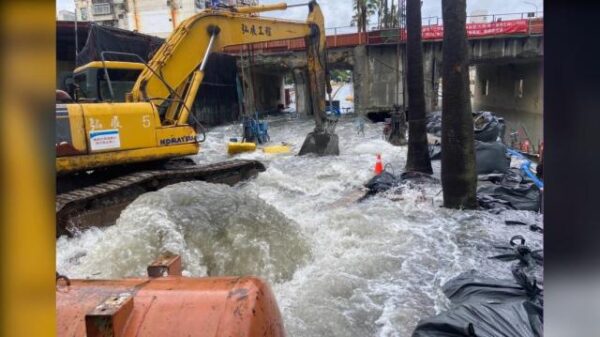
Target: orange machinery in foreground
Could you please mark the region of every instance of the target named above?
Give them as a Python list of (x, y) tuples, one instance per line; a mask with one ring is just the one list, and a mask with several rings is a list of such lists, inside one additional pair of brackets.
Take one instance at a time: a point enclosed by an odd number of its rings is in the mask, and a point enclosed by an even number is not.
[(142, 278), (115, 280), (69, 280), (57, 274), (56, 304), (57, 308), (57, 337), (131, 337), (135, 336), (152, 337), (211, 337), (215, 336), (236, 337), (274, 337), (285, 336), (282, 319), (274, 296), (269, 286), (257, 277), (220, 277), (194, 278), (181, 276), (181, 259), (177, 255), (162, 257), (148, 267), (148, 278)]

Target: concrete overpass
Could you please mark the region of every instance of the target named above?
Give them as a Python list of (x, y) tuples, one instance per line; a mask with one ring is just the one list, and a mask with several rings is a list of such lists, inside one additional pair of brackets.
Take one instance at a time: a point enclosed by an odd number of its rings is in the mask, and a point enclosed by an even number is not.
[[(543, 19), (528, 19), (523, 12), (520, 18), (482, 23), (467, 24), (471, 64), (473, 109), (493, 111), (506, 116), (510, 128), (517, 128), (519, 123), (526, 126), (534, 141), (541, 138), (542, 100)], [(391, 112), (394, 104), (405, 106), (403, 57), (406, 49), (406, 31), (398, 29), (370, 31), (366, 33), (334, 34), (327, 37), (329, 69), (351, 69), (353, 76), (355, 111), (363, 115), (384, 114)], [(256, 100), (247, 94), (247, 102), (254, 100), (259, 110), (270, 110), (280, 102), (284, 76), (289, 73), (293, 78), (296, 89), (297, 111), (305, 115), (309, 103), (306, 94), (306, 64), (304, 39), (298, 39), (255, 44), (251, 56), (240, 47), (233, 47), (227, 52), (247, 56), (238, 60), (239, 68), (247, 72), (252, 69), (254, 83), (245, 83), (248, 89), (254, 84), (252, 93), (256, 95)], [(441, 110), (441, 82), (443, 25), (439, 22), (423, 25), (424, 76), (427, 111)]]

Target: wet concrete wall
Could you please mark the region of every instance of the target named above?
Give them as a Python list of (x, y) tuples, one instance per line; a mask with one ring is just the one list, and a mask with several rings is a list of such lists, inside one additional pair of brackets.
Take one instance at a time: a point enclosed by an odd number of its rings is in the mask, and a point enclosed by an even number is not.
[(402, 66), (401, 62), (402, 48), (398, 51), (396, 46), (358, 46), (354, 48), (354, 67), (353, 71), (354, 91), (355, 95), (354, 100), (356, 112), (365, 115), (370, 113), (387, 112), (391, 111), (394, 104), (402, 105)]
[[(329, 69), (348, 69), (353, 71), (354, 99), (355, 112), (363, 115), (382, 114), (392, 111), (395, 104), (402, 106), (409, 104), (408, 99), (404, 94), (404, 72), (402, 60), (405, 52), (405, 45), (397, 45), (368, 45), (328, 50), (327, 57)], [(470, 63), (479, 67), (485, 72), (503, 73), (507, 71), (506, 64), (540, 63), (543, 56), (543, 36), (512, 36), (500, 38), (469, 40)], [(297, 109), (300, 114), (306, 114), (308, 101), (306, 83), (306, 54), (302, 51), (275, 54), (256, 55), (253, 61), (253, 67), (269, 69), (272, 74), (279, 74), (282, 68), (293, 71), (298, 103)], [(428, 41), (423, 43), (424, 84), (426, 105), (426, 112), (441, 110), (440, 88), (442, 77), (442, 41)], [(489, 106), (497, 110), (534, 111), (541, 115), (541, 97), (535, 99), (528, 84), (523, 97), (519, 102), (506, 101), (507, 96), (503, 94), (480, 101), (481, 106)], [(541, 72), (523, 74), (530, 77), (527, 82), (535, 87), (541, 85)], [(512, 92), (514, 85), (511, 81), (502, 77), (497, 79), (496, 86), (509, 87), (501, 90)], [(268, 81), (263, 81), (264, 85), (273, 85)]]
[(504, 117), (507, 124), (507, 134), (513, 129), (518, 129), (522, 124), (526, 129), (535, 145), (542, 139), (543, 123), (543, 89), (542, 62), (529, 62), (517, 64), (481, 64), (476, 66), (475, 90), (473, 104), (475, 109), (493, 111)]

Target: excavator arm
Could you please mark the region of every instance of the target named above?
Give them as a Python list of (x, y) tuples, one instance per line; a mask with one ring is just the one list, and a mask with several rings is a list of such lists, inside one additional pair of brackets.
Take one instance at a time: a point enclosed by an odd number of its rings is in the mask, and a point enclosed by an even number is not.
[(259, 12), (284, 9), (291, 7), (284, 3), (249, 7), (233, 8), (229, 10), (208, 10), (184, 20), (159, 49), (149, 63), (149, 67), (141, 73), (132, 90), (131, 101), (136, 102), (150, 101), (158, 106), (167, 101), (169, 106), (163, 123), (181, 125), (186, 124), (193, 101), (204, 77), (204, 71), (208, 57), (213, 52), (222, 51), (229, 46), (306, 37), (308, 45), (309, 76), (311, 80), (311, 92), (314, 92), (312, 110), (325, 111), (324, 97), (325, 77), (325, 45), (324, 20), (319, 6), (314, 0), (309, 3), (310, 12), (306, 22), (287, 21), (250, 15)]

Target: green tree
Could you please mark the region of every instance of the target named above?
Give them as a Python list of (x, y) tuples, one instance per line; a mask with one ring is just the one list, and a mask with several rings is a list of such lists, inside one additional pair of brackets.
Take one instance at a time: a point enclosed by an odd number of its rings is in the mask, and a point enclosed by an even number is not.
[(380, 0), (378, 4), (378, 29), (386, 29), (399, 27), (399, 20), (397, 12), (397, 7), (394, 3), (393, 4), (394, 0)]
[(416, 171), (430, 174), (433, 173), (429, 153), (428, 143), (426, 131), (423, 62), (423, 57), (421, 33), (421, 0), (407, 0), (406, 6), (407, 24), (407, 85), (409, 108), (409, 124), (408, 151), (406, 167), (406, 171)]
[(443, 85), (442, 120), (442, 182), (444, 202), (444, 207), (463, 209), (473, 209), (477, 207), (476, 192), (477, 181), (474, 146), (474, 132), (470, 98), (468, 58), (468, 46), (466, 30), (466, 0), (442, 0), (442, 9), (444, 33), (443, 44)]
[(358, 33), (363, 32), (367, 32), (367, 25), (370, 17), (375, 14), (379, 6), (379, 0), (353, 0), (354, 11), (355, 13), (353, 16), (350, 24), (353, 26), (356, 25), (358, 29)]

